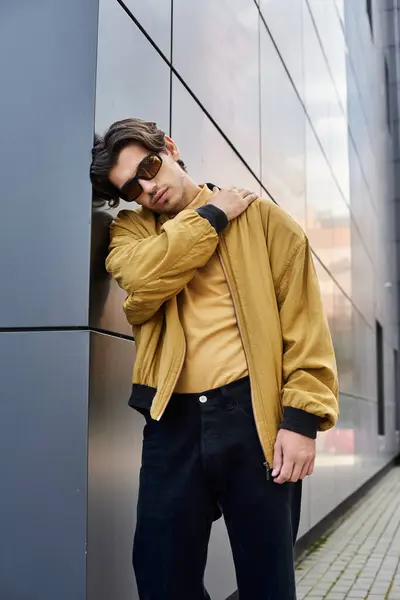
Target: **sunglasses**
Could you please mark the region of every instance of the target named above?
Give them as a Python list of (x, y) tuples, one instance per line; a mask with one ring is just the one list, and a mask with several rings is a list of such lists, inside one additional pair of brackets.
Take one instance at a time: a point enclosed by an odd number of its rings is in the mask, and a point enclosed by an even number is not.
[(135, 176), (123, 185), (119, 192), (120, 198), (128, 202), (132, 202), (138, 199), (143, 192), (143, 189), (138, 179), (142, 179), (148, 181), (154, 178), (160, 170), (163, 162), (161, 157), (155, 153), (150, 153), (140, 162)]

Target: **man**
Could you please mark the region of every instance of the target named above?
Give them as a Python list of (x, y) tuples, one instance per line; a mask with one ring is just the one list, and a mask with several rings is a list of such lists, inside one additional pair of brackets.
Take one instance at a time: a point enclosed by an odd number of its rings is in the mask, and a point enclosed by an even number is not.
[(245, 189), (218, 189), (212, 185), (196, 185), (186, 172), (176, 144), (152, 123), (131, 118), (113, 124), (103, 138), (96, 138), (90, 176), (96, 195), (116, 207), (121, 199), (138, 202), (139, 208), (121, 211), (111, 226), (111, 243), (106, 268), (128, 295), (123, 306), (137, 345), (130, 405), (146, 416), (133, 561), (140, 598), (144, 600), (203, 600), (208, 597), (203, 582), (211, 524), (223, 512), (234, 557), (240, 600), (294, 600), (296, 596), (293, 551), (300, 513), (301, 480), (314, 471), (316, 431), (331, 428), (338, 418), (336, 367), (331, 339), (321, 303), (318, 284), (308, 242), (301, 228), (280, 208)]

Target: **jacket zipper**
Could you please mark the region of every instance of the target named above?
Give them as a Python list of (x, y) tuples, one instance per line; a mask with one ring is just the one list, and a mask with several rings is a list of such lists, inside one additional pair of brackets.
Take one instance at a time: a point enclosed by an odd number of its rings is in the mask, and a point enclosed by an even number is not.
[[(242, 344), (248, 367), (249, 371), (250, 379), (251, 382), (250, 364), (248, 358), (245, 346), (244, 339), (239, 319), (235, 300), (231, 284), (229, 280), (220, 249), (218, 249), (218, 253), (221, 264), (225, 277), (231, 296), (235, 314), (240, 336), (242, 341)], [(263, 465), (266, 469), (266, 476), (267, 480), (270, 480), (270, 466), (263, 450), (265, 461)], [(261, 444), (261, 439), (260, 432), (256, 418), (254, 418), (258, 436)], [(219, 244), (224, 247), (224, 251), (226, 248), (224, 239), (221, 235)], [(253, 397), (251, 393), (252, 404), (254, 416), (255, 416)]]
[(185, 335), (183, 335), (184, 343), (184, 347), (181, 362), (174, 382), (172, 387), (172, 391), (167, 401), (166, 401), (161, 413), (160, 414), (157, 418), (157, 421), (160, 421), (168, 405), (170, 399), (172, 395), (177, 383), (182, 370), (186, 354), (186, 340)]
[[(172, 388), (172, 390), (169, 397), (167, 401), (166, 401), (161, 413), (160, 414), (157, 418), (157, 421), (160, 421), (169, 403), (169, 401), (172, 395), (177, 383), (181, 373), (183, 366), (186, 354), (186, 339), (183, 331), (183, 352), (181, 362), (174, 382)], [(160, 225), (161, 225), (165, 222), (160, 220)]]

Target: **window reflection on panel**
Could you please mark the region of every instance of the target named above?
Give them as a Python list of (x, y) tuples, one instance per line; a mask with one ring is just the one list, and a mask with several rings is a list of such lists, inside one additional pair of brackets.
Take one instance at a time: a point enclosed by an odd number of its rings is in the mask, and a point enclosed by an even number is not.
[(375, 67), (374, 65), (376, 54), (376, 49), (371, 42), (371, 34), (364, 1), (360, 0), (360, 2), (345, 2), (344, 30), (351, 60), (352, 68), (358, 82), (358, 87), (365, 102), (365, 107), (371, 92), (371, 74)]
[(376, 378), (375, 373), (375, 333), (358, 310), (353, 309), (353, 334), (355, 363), (354, 382), (354, 393), (358, 396), (372, 401), (375, 397)]
[(365, 184), (358, 157), (355, 151), (352, 141), (349, 145), (350, 197), (350, 206), (353, 218), (357, 224), (362, 236), (365, 237), (367, 229), (366, 228), (367, 224), (366, 220), (367, 216), (366, 206), (367, 200), (366, 195)]
[(349, 126), (354, 142), (355, 149), (359, 158), (362, 171), (368, 185), (372, 191), (376, 177), (374, 173), (375, 169), (375, 162), (371, 148), (371, 144), (364, 113), (362, 108), (360, 95), (353, 74), (349, 71), (348, 84), (348, 120)]
[(302, 12), (307, 9), (304, 0), (260, 0), (260, 7), (262, 14), (292, 79), (301, 98), (304, 98), (303, 57), (302, 22), (303, 18)]
[[(339, 376), (340, 398), (340, 417), (338, 425), (332, 430), (318, 436), (317, 442), (318, 452), (317, 465), (321, 481), (324, 473), (319, 469), (323, 466), (326, 470), (326, 485), (329, 489), (332, 477), (339, 475), (337, 470), (333, 471), (334, 467), (344, 469), (354, 465), (356, 448), (356, 431), (355, 404), (353, 396), (357, 357), (355, 351), (353, 336), (353, 318), (354, 310), (349, 300), (342, 292), (322, 266), (316, 260), (316, 268), (320, 283), (321, 292), (330, 327), (336, 355)], [(321, 499), (314, 505), (314, 510), (318, 510), (318, 506), (320, 502), (329, 503), (329, 498), (323, 493)], [(340, 472), (340, 485), (342, 484), (344, 472)]]
[(331, 132), (332, 128), (331, 121), (331, 105), (338, 100), (336, 94), (315, 30), (310, 14), (308, 10), (304, 10), (303, 29), (304, 65), (305, 97), (305, 106), (314, 128), (317, 135), (327, 156), (329, 156)]
[(371, 197), (368, 189), (363, 178), (362, 177), (359, 196), (356, 201), (352, 204), (352, 212), (357, 202), (359, 205), (356, 215), (353, 213), (363, 244), (367, 251), (373, 265), (377, 266), (378, 259), (377, 232), (377, 223), (378, 219), (373, 207)]
[(348, 112), (348, 118), (350, 130), (355, 143), (356, 148), (361, 151), (360, 135), (362, 114), (359, 95), (355, 79), (351, 71), (349, 71), (348, 82), (348, 102), (347, 106)]
[(351, 235), (352, 271), (352, 300), (367, 322), (372, 326), (374, 321), (376, 287), (373, 266), (358, 232), (353, 225)]
[(348, 133), (347, 124), (347, 81), (345, 47), (343, 35), (335, 8), (331, 2), (321, 2), (317, 0), (311, 0), (309, 5), (311, 9), (312, 18), (308, 9), (304, 9), (304, 61), (305, 83), (305, 99), (307, 111), (338, 183), (347, 202), (349, 201)]
[(340, 22), (340, 17), (333, 1), (309, 0), (309, 4), (327, 60), (340, 101), (340, 103), (345, 115), (347, 110), (347, 87), (346, 44), (343, 29)]
[(182, 157), (188, 168), (189, 175), (198, 183), (210, 182), (220, 187), (229, 186), (247, 187), (256, 193), (260, 192), (260, 185), (226, 141), (207, 116), (176, 77), (173, 77), (173, 92), (172, 129), (171, 134), (178, 146)]
[(352, 291), (351, 270), (352, 266), (351, 245), (351, 227), (350, 210), (343, 198), (337, 186), (333, 183), (332, 188), (332, 228), (333, 232), (331, 272), (337, 282), (347, 295), (351, 297)]
[(101, 0), (100, 5), (96, 105), (96, 131), (103, 132), (113, 121), (131, 116), (152, 120), (157, 120), (159, 125), (167, 131), (169, 127), (169, 69), (167, 65), (130, 18), (115, 0)]
[(262, 159), (262, 182), (272, 196), (301, 226), (305, 228), (305, 113), (277, 53), (267, 32), (262, 25), (261, 36), (261, 91)]
[(339, 18), (342, 24), (343, 25), (344, 25), (345, 19), (345, 5), (344, 7), (345, 0), (334, 0), (334, 2), (336, 9), (338, 13)]
[(352, 314), (354, 309), (350, 301), (336, 285), (334, 287), (334, 320), (333, 339), (334, 343), (339, 376), (339, 383), (341, 392), (351, 394), (354, 392), (354, 381), (355, 361), (353, 327), (353, 316)]
[(308, 236), (312, 247), (320, 261), (324, 264), (328, 271), (331, 271), (333, 258), (333, 231), (332, 208), (332, 190), (334, 183), (329, 168), (316, 139), (313, 130), (307, 122), (306, 127), (306, 232)]
[(170, 59), (171, 31), (171, 0), (123, 0), (127, 7), (137, 19), (143, 27), (167, 58)]
[(320, 290), (325, 313), (327, 317), (332, 337), (333, 337), (334, 323), (334, 289), (335, 285), (333, 280), (330, 275), (322, 265), (318, 259), (314, 257), (314, 262), (319, 282)]
[(253, 0), (195, 0), (174, 0), (173, 59), (174, 66), (194, 93), (241, 154), (258, 177), (260, 173), (259, 80), (259, 12)]
[(359, 420), (359, 403), (357, 399), (351, 395), (341, 394), (340, 399), (340, 413), (338, 425), (333, 429), (324, 434), (324, 450), (332, 455), (335, 468), (333, 474), (335, 482), (334, 490), (335, 506), (337, 506), (358, 487), (359, 471), (358, 440), (360, 429)]
[(360, 45), (359, 35), (353, 8), (352, 3), (345, 0), (335, 0), (336, 6), (342, 23), (349, 55), (351, 62), (356, 69), (359, 67), (362, 54), (362, 49)]
[(337, 101), (331, 104), (330, 120), (331, 122), (331, 132), (328, 158), (336, 180), (347, 203), (350, 203), (349, 176), (349, 141), (347, 120), (342, 111)]

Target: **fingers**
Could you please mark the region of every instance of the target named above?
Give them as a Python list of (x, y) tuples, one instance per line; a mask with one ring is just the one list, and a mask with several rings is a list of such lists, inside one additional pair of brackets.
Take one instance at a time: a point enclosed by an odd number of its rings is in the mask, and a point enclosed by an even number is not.
[(253, 193), (249, 190), (244, 188), (230, 188), (218, 189), (215, 185), (213, 188), (213, 195), (209, 198), (208, 203), (213, 205), (223, 210), (226, 214), (229, 222), (230, 221), (236, 218), (244, 212), (254, 200), (258, 198), (258, 195)]
[(244, 198), (248, 204), (251, 204), (253, 201), (258, 199), (259, 197), (259, 195), (255, 193), (252, 193)]
[[(246, 188), (232, 186), (234, 187), (226, 188), (237, 193), (244, 199), (250, 196), (260, 197), (257, 194)], [(213, 191), (218, 191), (218, 188), (213, 187)]]
[(274, 451), (274, 456), (272, 477), (274, 478), (274, 482), (280, 484), (287, 482), (291, 477), (294, 465), (294, 462), (289, 460), (285, 457), (282, 444), (279, 437), (278, 437), (275, 444)]
[(229, 191), (234, 192), (240, 195), (242, 199), (246, 199), (249, 203), (255, 199), (259, 198), (259, 194), (255, 193), (250, 190), (246, 188), (238, 187), (221, 188), (221, 189), (215, 186), (213, 188), (213, 192), (216, 193), (223, 191)]
[(274, 460), (273, 464), (274, 468), (272, 474), (275, 483), (281, 484), (287, 482), (294, 483), (313, 473), (315, 461), (315, 440), (306, 437), (289, 430), (281, 429), (278, 433), (275, 443), (274, 450)]
[(305, 465), (296, 463), (295, 462), (290, 480), (290, 482), (294, 483), (303, 478), (301, 476), (304, 469)]
[(291, 481), (294, 467), (294, 462), (284, 458), (282, 467), (279, 476), (274, 479), (274, 482), (280, 484), (285, 483)]
[(273, 467), (272, 476), (274, 478), (278, 476), (280, 474), (283, 463), (283, 455), (282, 446), (278, 438), (277, 440), (274, 449)]
[(299, 469), (300, 473), (299, 471), (298, 481), (299, 479), (303, 480), (308, 474), (309, 469), (310, 467), (310, 463), (313, 461), (307, 461), (303, 464), (302, 468)]
[(294, 467), (290, 481), (294, 483), (305, 478), (313, 473), (315, 460), (305, 460), (304, 462), (296, 463)]
[(235, 188), (235, 191), (237, 191), (241, 197), (249, 202), (249, 203), (255, 199), (258, 198), (258, 194), (257, 194), (246, 188)]
[(249, 191), (250, 190), (243, 190), (240, 195), (241, 195), (246, 204), (249, 205), (257, 199), (258, 199), (259, 195)]
[(299, 463), (283, 459), (283, 464), (280, 469), (277, 478), (273, 472), (272, 476), (274, 477), (274, 482), (279, 484), (287, 482), (294, 483), (300, 480), (302, 480), (307, 476), (312, 474), (314, 469), (314, 461), (307, 461), (304, 463)]
[(250, 190), (243, 188), (242, 188), (239, 190), (238, 191), (240, 194), (244, 199), (250, 196), (255, 194)]

